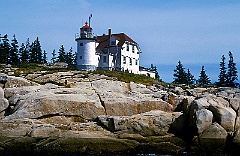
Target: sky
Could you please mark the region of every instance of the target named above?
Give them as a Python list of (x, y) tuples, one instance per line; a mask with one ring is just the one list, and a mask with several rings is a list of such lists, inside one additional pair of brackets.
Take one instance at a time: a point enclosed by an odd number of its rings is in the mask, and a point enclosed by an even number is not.
[[(123, 32), (139, 44), (142, 51), (140, 58), (140, 65), (148, 67), (152, 64), (157, 65), (158, 70), (168, 65), (176, 66), (179, 59), (183, 65), (189, 66), (198, 64), (200, 65), (219, 64), (222, 54), (228, 59), (228, 52), (232, 51), (235, 63), (240, 64), (240, 0), (147, 0), (123, 0), (119, 1), (105, 0), (1, 0), (0, 5), (0, 35), (8, 34), (10, 40), (15, 33), (19, 45), (26, 42), (28, 37), (32, 43), (38, 36), (43, 50), (47, 50), (49, 59), (51, 57), (51, 53), (55, 48), (56, 52), (63, 44), (67, 52), (72, 47), (75, 52), (76, 50), (75, 34), (79, 32), (79, 28), (87, 21), (90, 14), (92, 14), (91, 22), (91, 26), (95, 35), (107, 34), (110, 27), (113, 33), (119, 33)], [(165, 73), (160, 72), (164, 78)], [(206, 69), (208, 72), (212, 69)]]

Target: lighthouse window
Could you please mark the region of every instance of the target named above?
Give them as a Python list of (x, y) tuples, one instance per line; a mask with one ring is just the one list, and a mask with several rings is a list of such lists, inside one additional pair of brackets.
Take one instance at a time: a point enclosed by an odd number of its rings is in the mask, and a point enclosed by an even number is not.
[(83, 43), (80, 43), (80, 46), (83, 46)]

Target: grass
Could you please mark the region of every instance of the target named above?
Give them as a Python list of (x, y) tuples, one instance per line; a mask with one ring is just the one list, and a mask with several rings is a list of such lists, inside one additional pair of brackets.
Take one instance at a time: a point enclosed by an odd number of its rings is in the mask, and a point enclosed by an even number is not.
[(127, 82), (125, 83), (133, 82), (142, 84), (147, 85), (149, 86), (153, 84), (157, 84), (161, 85), (166, 86), (166, 83), (161, 80), (154, 79), (145, 75), (139, 74), (135, 74), (127, 72), (119, 71), (114, 71), (101, 70), (97, 70), (92, 72), (92, 73), (95, 74), (105, 75), (109, 77), (115, 77), (120, 81)]
[[(153, 85), (154, 84), (165, 86), (167, 85), (166, 83), (159, 79), (154, 79), (145, 75), (140, 74), (136, 74), (130, 73), (127, 71), (126, 72), (120, 71), (115, 71), (99, 70), (95, 70), (97, 71), (87, 72), (89, 73), (84, 73), (83, 78), (88, 78), (90, 73), (94, 74), (107, 75), (105, 76), (111, 77), (115, 77), (118, 79), (116, 80), (122, 81), (128, 83), (133, 82), (143, 84), (149, 86)], [(48, 72), (42, 74), (49, 74), (57, 72), (65, 72), (71, 70), (72, 70), (72, 68), (66, 69), (51, 69), (43, 67), (41, 64), (31, 63), (23, 63), (21, 64), (16, 64), (11, 66), (14, 68), (18, 68), (14, 71), (14, 75), (16, 76), (20, 76), (24, 74), (26, 74), (25, 75), (34, 73), (40, 71), (46, 71)], [(64, 85), (63, 84), (59, 84), (56, 82), (50, 82), (52, 83), (60, 85)]]

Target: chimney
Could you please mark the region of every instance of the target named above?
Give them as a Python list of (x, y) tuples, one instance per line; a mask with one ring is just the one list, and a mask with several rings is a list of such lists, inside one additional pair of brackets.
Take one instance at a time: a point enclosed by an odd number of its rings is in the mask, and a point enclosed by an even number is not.
[(110, 39), (112, 34), (111, 29), (110, 27), (108, 30), (109, 39)]

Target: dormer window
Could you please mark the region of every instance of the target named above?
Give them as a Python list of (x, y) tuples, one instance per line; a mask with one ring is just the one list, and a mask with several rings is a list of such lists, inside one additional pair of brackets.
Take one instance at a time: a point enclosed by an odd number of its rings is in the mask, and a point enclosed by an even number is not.
[(111, 45), (116, 45), (116, 42), (115, 41), (111, 41)]

